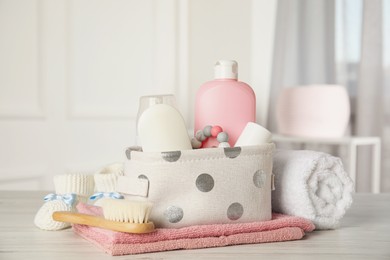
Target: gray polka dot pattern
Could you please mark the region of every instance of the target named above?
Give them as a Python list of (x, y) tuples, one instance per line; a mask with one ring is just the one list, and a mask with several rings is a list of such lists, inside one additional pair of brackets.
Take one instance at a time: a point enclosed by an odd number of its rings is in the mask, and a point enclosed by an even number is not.
[(142, 174), (138, 176), (138, 179), (144, 179), (149, 180), (147, 176), (143, 174)]
[(127, 148), (125, 152), (126, 156), (128, 160), (131, 160), (131, 150), (132, 152), (131, 148)]
[[(126, 199), (140, 201), (138, 200), (154, 202), (153, 208), (150, 214), (150, 218), (158, 228), (182, 228), (202, 224), (208, 225), (213, 224), (229, 224), (246, 223), (256, 221), (265, 221), (271, 219), (272, 156), (266, 156), (273, 153), (274, 144), (266, 144), (259, 146), (235, 147), (221, 147), (214, 149), (189, 150), (167, 149), (157, 152), (138, 152), (131, 147), (131, 160), (125, 159), (125, 176), (120, 178), (117, 191), (126, 194)], [(131, 146), (127, 146), (122, 150), (122, 154)], [(217, 144), (216, 137), (211, 137), (213, 142)]]
[(242, 216), (244, 211), (243, 207), (240, 203), (236, 202), (230, 205), (227, 211), (227, 217), (231, 220), (238, 220)]
[(174, 206), (170, 206), (165, 210), (164, 215), (164, 217), (171, 223), (177, 223), (181, 221), (184, 215), (183, 211), (180, 207)]
[(232, 159), (238, 157), (240, 155), (241, 151), (241, 147), (226, 147), (225, 149), (224, 147), (224, 152), (225, 156)]
[(125, 152), (126, 156), (128, 160), (131, 160), (131, 152), (133, 151), (142, 152), (142, 148), (138, 146), (130, 146), (132, 147), (128, 147)]
[(181, 151), (171, 151), (167, 152), (163, 152), (161, 153), (162, 157), (165, 161), (171, 162), (175, 162), (175, 161), (179, 160), (179, 159), (181, 155)]
[(212, 190), (214, 186), (214, 180), (211, 175), (210, 175), (206, 173), (199, 175), (196, 180), (196, 187), (202, 192), (208, 192)]
[(265, 184), (266, 180), (266, 174), (264, 170), (258, 170), (254, 173), (253, 177), (253, 181), (255, 186), (259, 188), (263, 188)]

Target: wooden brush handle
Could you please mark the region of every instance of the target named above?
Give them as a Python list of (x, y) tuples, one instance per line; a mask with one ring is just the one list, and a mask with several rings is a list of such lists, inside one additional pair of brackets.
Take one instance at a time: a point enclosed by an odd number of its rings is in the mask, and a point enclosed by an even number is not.
[(101, 217), (84, 214), (80, 213), (76, 213), (65, 211), (58, 211), (54, 212), (52, 216), (55, 221), (65, 222), (69, 223), (86, 225), (91, 226), (98, 227), (115, 231), (130, 233), (148, 233), (154, 231), (154, 226), (153, 222), (143, 223), (136, 223), (120, 222), (108, 220)]

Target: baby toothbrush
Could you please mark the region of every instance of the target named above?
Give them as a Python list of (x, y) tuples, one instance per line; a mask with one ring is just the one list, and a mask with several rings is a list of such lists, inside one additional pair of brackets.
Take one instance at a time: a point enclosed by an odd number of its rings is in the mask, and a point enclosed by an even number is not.
[(149, 221), (149, 217), (152, 206), (152, 203), (139, 202), (126, 200), (106, 199), (102, 205), (104, 217), (94, 216), (85, 214), (62, 211), (53, 212), (53, 218), (55, 221), (92, 226), (115, 231), (140, 234), (141, 233), (149, 233), (155, 231), (154, 223)]

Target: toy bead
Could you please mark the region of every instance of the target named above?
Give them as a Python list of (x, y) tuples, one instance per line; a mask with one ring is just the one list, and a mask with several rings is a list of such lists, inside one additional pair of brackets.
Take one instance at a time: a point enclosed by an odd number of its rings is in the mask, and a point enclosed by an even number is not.
[(228, 140), (229, 138), (227, 133), (226, 132), (222, 132), (218, 134), (217, 137), (218, 142), (222, 143), (224, 142), (228, 142)]
[(208, 125), (204, 127), (203, 132), (203, 133), (205, 137), (209, 137), (211, 136), (211, 132), (212, 126), (210, 125)]
[(218, 146), (219, 148), (224, 147), (222, 148), (230, 147), (230, 144), (227, 142), (221, 142)]
[(191, 140), (192, 148), (195, 149), (199, 149), (201, 147), (202, 143), (198, 140), (196, 138), (192, 138)]
[(224, 131), (223, 130), (220, 126), (213, 126), (211, 130), (211, 136), (213, 137), (217, 137), (218, 134)]
[(205, 136), (202, 130), (198, 130), (195, 135), (195, 137), (198, 141), (203, 142), (205, 140), (206, 140), (207, 137)]
[[(202, 147), (203, 142), (212, 137), (216, 138), (216, 140), (220, 143), (217, 147), (230, 147), (230, 144), (228, 143), (229, 137), (227, 133), (223, 131), (222, 127), (221, 127), (217, 125), (215, 126), (208, 125), (203, 128), (203, 130), (198, 130), (195, 134), (194, 138), (191, 139), (191, 144), (193, 149), (197, 149)], [(217, 146), (212, 146), (215, 147)]]

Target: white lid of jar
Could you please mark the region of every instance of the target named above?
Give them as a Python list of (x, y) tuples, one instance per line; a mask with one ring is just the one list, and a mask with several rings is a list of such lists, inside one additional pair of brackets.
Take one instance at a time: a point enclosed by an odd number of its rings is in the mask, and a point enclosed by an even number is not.
[(238, 65), (236, 61), (232, 60), (219, 60), (215, 65), (214, 69), (215, 79), (237, 79), (238, 75)]

